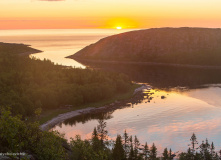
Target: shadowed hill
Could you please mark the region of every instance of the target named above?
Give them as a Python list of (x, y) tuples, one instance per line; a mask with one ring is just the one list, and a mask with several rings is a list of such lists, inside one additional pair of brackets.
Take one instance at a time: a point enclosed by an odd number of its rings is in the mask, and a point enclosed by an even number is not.
[(42, 51), (35, 49), (30, 47), (30, 45), (20, 44), (10, 43), (6, 43), (0, 42), (0, 55), (4, 54), (8, 54), (8, 56), (13, 55), (28, 55), (30, 54), (42, 52)]
[(179, 64), (204, 65), (221, 65), (221, 29), (197, 28), (155, 28), (143, 30), (133, 31), (111, 36), (100, 40), (96, 43), (88, 46), (84, 48), (75, 54), (68, 58), (81, 59), (99, 60), (110, 61), (125, 61), (148, 62), (168, 63)]

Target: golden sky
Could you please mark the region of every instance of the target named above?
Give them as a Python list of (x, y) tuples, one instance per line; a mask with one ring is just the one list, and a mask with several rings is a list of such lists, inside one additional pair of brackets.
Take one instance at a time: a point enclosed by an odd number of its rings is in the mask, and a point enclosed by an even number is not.
[(179, 27), (183, 26), (196, 27), (210, 27), (221, 28), (221, 0), (0, 0), (0, 29), (28, 29), (51, 28), (55, 29), (60, 28), (114, 28), (118, 27), (127, 28), (141, 28), (164, 27)]

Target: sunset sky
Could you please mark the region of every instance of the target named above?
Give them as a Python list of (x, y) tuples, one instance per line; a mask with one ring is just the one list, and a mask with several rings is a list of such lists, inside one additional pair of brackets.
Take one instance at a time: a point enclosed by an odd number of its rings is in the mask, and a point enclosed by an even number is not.
[(0, 0), (0, 29), (46, 29), (50, 28), (54, 29), (63, 28), (113, 28), (119, 27), (126, 28), (141, 28), (164, 27), (178, 27), (182, 26), (197, 27), (212, 27), (221, 28), (221, 0)]

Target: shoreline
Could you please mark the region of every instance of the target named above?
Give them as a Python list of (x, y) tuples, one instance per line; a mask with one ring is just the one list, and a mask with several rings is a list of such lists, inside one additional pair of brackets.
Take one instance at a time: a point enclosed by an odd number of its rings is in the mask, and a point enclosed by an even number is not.
[(97, 63), (104, 64), (102, 63), (108, 64), (106, 63), (113, 64), (130, 64), (139, 65), (143, 65), (152, 66), (150, 65), (157, 66), (162, 66), (179, 67), (188, 68), (205, 69), (221, 69), (221, 66), (217, 66), (203, 65), (199, 65), (183, 64), (176, 64), (156, 62), (144, 62), (128, 61), (112, 61), (100, 60), (86, 59), (74, 57), (74, 55), (70, 55), (72, 56), (68, 56), (64, 58), (69, 58), (75, 60), (80, 63), (82, 62)]
[(4, 42), (0, 41), (0, 46), (1, 44), (6, 45), (14, 45), (24, 47), (28, 47), (26, 48), (27, 50), (28, 51), (21, 52), (19, 53), (18, 51), (17, 55), (22, 56), (28, 56), (32, 54), (35, 54), (43, 52), (44, 51), (42, 51), (38, 49), (33, 48), (31, 45), (22, 43), (12, 43)]
[[(57, 116), (56, 116), (50, 120), (40, 125), (39, 127), (42, 131), (46, 131), (48, 130), (57, 124), (62, 122), (67, 119), (78, 116), (83, 114), (95, 112), (103, 110), (114, 109), (120, 108), (119, 105), (120, 103), (121, 105), (121, 101), (127, 101), (131, 99), (133, 99), (133, 97), (139, 93), (142, 93), (142, 90), (145, 89), (150, 89), (151, 87), (144, 84), (139, 84), (135, 83), (133, 84), (142, 85), (139, 87), (134, 89), (134, 91), (131, 98), (124, 100), (116, 101), (110, 104), (104, 106), (98, 107), (89, 107), (82, 109), (75, 110), (60, 114)], [(29, 56), (32, 54), (40, 53), (44, 51), (42, 51), (31, 47), (31, 45), (22, 44), (18, 44), (19, 45), (23, 45), (28, 47), (31, 50), (29, 51), (18, 53), (19, 56)], [(17, 43), (11, 43), (13, 44), (17, 44)], [(4, 43), (5, 42), (0, 42), (0, 43)], [(12, 44), (10, 43), (5, 43), (8, 44)]]
[(20, 53), (19, 56), (30, 56), (32, 54), (42, 53), (44, 51), (38, 50), (36, 51), (32, 51)]
[[(142, 94), (142, 90), (145, 89), (151, 89), (151, 87), (147, 85), (143, 84), (140, 87), (135, 89), (132, 96), (134, 96), (130, 99), (128, 99), (120, 101), (115, 101), (115, 102), (104, 106), (98, 107), (90, 107), (82, 109), (71, 111), (66, 113), (60, 114), (57, 116), (39, 126), (42, 131), (46, 131), (52, 128), (56, 125), (64, 121), (65, 120), (81, 115), (90, 113), (95, 112), (97, 112), (107, 110), (111, 110), (120, 108), (120, 106), (121, 106), (127, 102), (132, 99), (138, 99)], [(138, 97), (135, 96), (137, 95)]]

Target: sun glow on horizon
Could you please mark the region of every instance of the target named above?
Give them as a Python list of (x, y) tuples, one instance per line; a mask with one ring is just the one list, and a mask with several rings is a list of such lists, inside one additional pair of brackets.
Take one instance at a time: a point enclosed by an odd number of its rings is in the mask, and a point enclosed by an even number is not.
[(120, 17), (116, 17), (112, 18), (111, 17), (107, 19), (105, 24), (104, 27), (105, 28), (110, 28), (119, 30), (124, 29), (131, 29), (139, 27), (139, 26), (138, 22), (133, 18), (123, 17), (118, 16)]
[(9, 0), (11, 1), (4, 0), (0, 0), (0, 4), (1, 8), (0, 13), (0, 29), (81, 29), (93, 29), (97, 28), (118, 29), (117, 27), (121, 27), (121, 29), (147, 28), (158, 27), (180, 27), (184, 26), (193, 27), (209, 27), (220, 28), (221, 24), (221, 16), (220, 12), (221, 0), (206, 0), (202, 2), (202, 0), (197, 0), (193, 1), (189, 0), (182, 1), (172, 0), (165, 1), (165, 0), (152, 1), (138, 0), (132, 0), (128, 1), (124, 0), (120, 1), (114, 1), (108, 0), (104, 1), (100, 0), (92, 1), (86, 0), (80, 1), (74, 0)]

